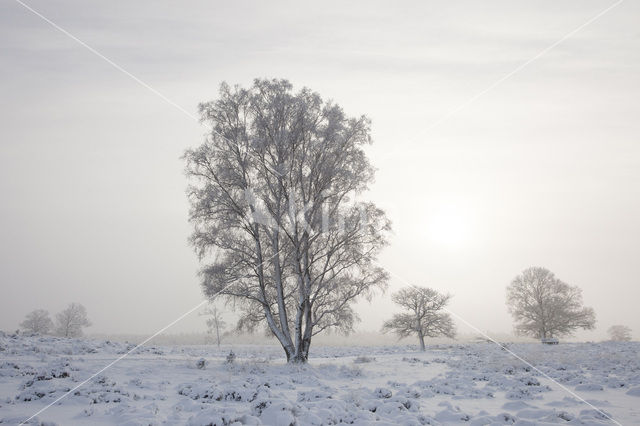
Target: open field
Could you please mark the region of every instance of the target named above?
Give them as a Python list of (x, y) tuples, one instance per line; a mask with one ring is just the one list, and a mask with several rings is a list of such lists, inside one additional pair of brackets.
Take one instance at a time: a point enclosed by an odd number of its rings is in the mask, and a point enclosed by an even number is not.
[[(98, 375), (31, 420), (32, 424), (120, 424), (135, 425), (164, 424), (217, 425), (236, 424), (303, 425), (340, 424), (615, 424), (607, 416), (622, 424), (640, 424), (640, 343), (576, 343), (547, 346), (536, 344), (509, 344), (509, 349), (527, 360), (552, 380), (539, 373), (496, 345), (489, 343), (431, 345), (424, 354), (409, 346), (361, 347), (314, 347), (309, 365), (285, 365), (280, 347), (267, 345), (191, 346), (150, 346), (141, 348)], [(18, 424), (57, 399), (130, 349), (127, 343), (4, 335), (0, 339), (0, 424)], [(237, 355), (232, 363), (226, 363), (230, 349)], [(554, 380), (570, 390), (562, 389)]]

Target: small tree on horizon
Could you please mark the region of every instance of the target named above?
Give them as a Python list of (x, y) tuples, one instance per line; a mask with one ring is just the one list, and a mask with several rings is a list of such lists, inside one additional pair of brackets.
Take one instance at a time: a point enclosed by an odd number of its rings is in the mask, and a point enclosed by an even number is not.
[(82, 305), (78, 303), (71, 303), (67, 308), (56, 315), (56, 334), (62, 337), (79, 337), (83, 335), (83, 328), (91, 325), (91, 323), (87, 317), (86, 308)]
[(569, 285), (556, 278), (553, 273), (543, 267), (530, 267), (517, 276), (507, 288), (507, 302), (508, 308), (516, 323), (515, 329), (518, 334), (525, 335), (540, 339), (558, 337), (571, 335), (576, 329), (595, 329), (595, 314), (592, 308), (583, 306), (581, 288)]
[(223, 332), (226, 325), (226, 322), (222, 319), (222, 315), (214, 304), (213, 306), (206, 309), (203, 314), (210, 317), (206, 320), (207, 329), (207, 333), (215, 336), (216, 342), (218, 347), (220, 346), (222, 337), (224, 336)]
[(612, 341), (631, 341), (632, 339), (631, 330), (628, 326), (620, 325), (613, 325), (608, 329), (608, 333)]
[(404, 308), (407, 312), (394, 315), (392, 319), (385, 322), (383, 326), (383, 332), (392, 331), (402, 338), (412, 335), (417, 335), (422, 352), (426, 350), (424, 338), (443, 336), (454, 338), (456, 333), (454, 324), (450, 315), (442, 310), (449, 302), (451, 295), (440, 294), (435, 290), (423, 287), (411, 286), (400, 290), (391, 296), (392, 301)]
[(53, 322), (49, 316), (49, 312), (43, 309), (37, 309), (27, 314), (24, 321), (19, 325), (23, 330), (31, 333), (40, 334), (46, 334), (50, 333), (53, 328)]

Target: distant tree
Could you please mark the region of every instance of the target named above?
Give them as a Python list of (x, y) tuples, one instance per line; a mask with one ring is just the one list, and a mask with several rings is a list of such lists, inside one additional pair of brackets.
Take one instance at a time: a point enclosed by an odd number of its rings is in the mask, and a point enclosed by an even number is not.
[(613, 341), (632, 341), (631, 333), (631, 329), (629, 327), (622, 325), (615, 325), (608, 328), (608, 333)]
[(553, 273), (543, 267), (532, 267), (525, 270), (513, 280), (507, 288), (507, 302), (509, 310), (515, 320), (517, 333), (541, 339), (570, 335), (577, 329), (593, 329), (595, 325), (595, 314), (593, 309), (589, 307), (583, 307), (581, 289), (567, 284), (556, 278)]
[(24, 331), (32, 333), (41, 334), (48, 334), (53, 328), (53, 321), (50, 319), (49, 312), (43, 309), (38, 309), (33, 311), (26, 315), (25, 319), (20, 325)]
[(216, 341), (218, 347), (220, 346), (222, 337), (225, 335), (223, 334), (226, 323), (222, 318), (222, 316), (215, 305), (212, 307), (208, 308), (204, 311), (204, 315), (208, 315), (210, 317), (206, 320), (207, 328), (207, 334), (215, 335)]
[(383, 212), (372, 203), (355, 200), (356, 196), (366, 190), (375, 172), (363, 149), (370, 143), (370, 121), (365, 117), (350, 117), (337, 105), (306, 88), (295, 93), (287, 80), (256, 80), (249, 89), (222, 84), (218, 100), (199, 105), (202, 118), (213, 129), (201, 146), (185, 152), (186, 172), (193, 184), (189, 189), (190, 219), (194, 226), (192, 241), (200, 259), (217, 252), (213, 262), (201, 270), (202, 284), (206, 296), (213, 298), (220, 294), (236, 302), (240, 312), (239, 328), (250, 330), (263, 325), (277, 338), (289, 362), (307, 362), (312, 337), (327, 329), (350, 332), (357, 318), (352, 304), (360, 297), (369, 297), (374, 290), (386, 288), (388, 274), (374, 262), (386, 243), (390, 224)]
[(455, 327), (449, 313), (441, 312), (452, 296), (439, 293), (433, 289), (415, 286), (411, 286), (400, 290), (391, 296), (392, 300), (408, 312), (397, 314), (383, 324), (383, 331), (392, 331), (402, 338), (411, 335), (417, 335), (420, 343), (421, 351), (425, 350), (425, 337), (436, 337), (440, 336), (455, 337)]
[(66, 309), (56, 315), (56, 334), (63, 337), (80, 337), (83, 333), (83, 328), (91, 325), (90, 321), (88, 320), (86, 310), (84, 306), (78, 303), (71, 303)]

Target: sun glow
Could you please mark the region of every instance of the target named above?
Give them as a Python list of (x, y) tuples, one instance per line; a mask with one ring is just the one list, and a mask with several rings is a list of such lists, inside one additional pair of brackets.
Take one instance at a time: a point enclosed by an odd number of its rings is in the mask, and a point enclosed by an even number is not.
[(436, 210), (429, 218), (428, 230), (427, 230), (429, 238), (435, 243), (446, 246), (451, 248), (455, 248), (463, 246), (468, 242), (469, 236), (469, 222), (463, 211), (455, 206), (445, 206)]

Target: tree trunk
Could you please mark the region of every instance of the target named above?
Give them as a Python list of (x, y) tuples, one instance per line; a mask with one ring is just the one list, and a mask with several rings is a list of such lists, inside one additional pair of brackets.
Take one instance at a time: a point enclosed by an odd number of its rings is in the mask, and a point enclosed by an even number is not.
[(272, 245), (273, 249), (276, 254), (273, 261), (274, 265), (274, 278), (276, 287), (278, 311), (280, 324), (283, 333), (288, 342), (292, 341), (289, 328), (289, 321), (287, 315), (286, 306), (284, 298), (284, 291), (282, 279), (282, 269), (280, 263), (280, 258), (279, 254), (280, 250), (278, 239), (279, 235), (276, 231), (272, 239)]
[(309, 350), (312, 338), (313, 324), (311, 304), (302, 294), (300, 297), (300, 305), (296, 316), (295, 333), (295, 353), (289, 362), (296, 363), (306, 363), (308, 359)]
[(301, 352), (304, 358), (305, 362), (308, 360), (308, 356), (312, 337), (313, 333), (313, 322), (311, 304), (308, 300), (305, 305), (305, 324), (304, 335), (303, 335)]
[[(300, 263), (300, 255), (298, 254), (298, 258), (295, 263), (298, 285), (298, 305), (295, 319), (294, 332), (295, 334), (294, 339), (295, 353), (291, 361), (295, 363), (304, 363), (307, 361), (307, 357), (304, 353), (303, 348), (303, 322), (306, 312), (306, 306), (308, 302), (305, 279), (302, 267)], [(299, 248), (299, 243), (295, 240), (294, 244)], [(296, 247), (296, 252), (300, 253), (300, 249)]]
[(302, 326), (304, 311), (304, 298), (301, 289), (299, 294), (298, 304), (295, 321), (295, 328), (294, 326), (295, 334), (295, 339), (294, 343), (295, 349), (294, 362), (304, 362), (301, 355), (300, 351), (302, 344)]
[[(310, 338), (308, 328), (309, 320), (307, 317), (311, 310), (308, 308), (309, 302), (305, 300), (301, 297), (301, 305), (296, 316), (296, 327), (295, 353), (291, 361), (294, 363), (306, 363), (308, 359), (308, 349), (310, 345)], [(303, 319), (306, 325), (303, 332)]]
[(426, 350), (425, 342), (424, 339), (424, 335), (421, 333), (419, 333), (418, 336), (419, 338), (421, 351), (425, 352)]
[(305, 354), (299, 349), (297, 351), (291, 359), (288, 359), (288, 362), (294, 364), (302, 364), (307, 362), (308, 360), (308, 355)]
[(264, 263), (259, 235), (259, 229), (257, 224), (254, 224), (254, 238), (256, 247), (258, 278), (260, 287), (262, 292), (263, 304), (263, 309), (267, 323), (270, 329), (282, 346), (288, 360), (289, 360), (293, 351), (292, 341), (284, 331), (285, 328), (287, 331), (288, 324), (281, 324), (282, 330), (276, 323), (270, 308), (266, 302), (267, 299), (265, 290), (264, 269)]

